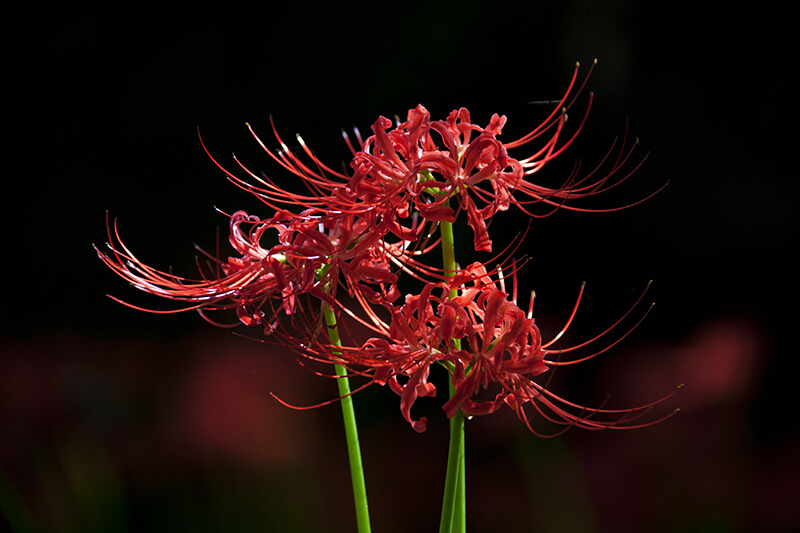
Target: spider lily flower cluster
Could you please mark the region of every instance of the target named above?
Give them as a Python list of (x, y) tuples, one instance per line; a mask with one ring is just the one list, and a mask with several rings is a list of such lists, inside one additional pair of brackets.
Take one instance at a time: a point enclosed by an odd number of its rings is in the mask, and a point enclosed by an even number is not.
[[(453, 223), (464, 211), (478, 251), (493, 251), (487, 223), (498, 212), (514, 207), (531, 216), (544, 216), (558, 208), (586, 210), (573, 202), (602, 192), (626, 179), (642, 162), (627, 165), (631, 152), (622, 147), (610, 163), (579, 176), (576, 170), (558, 188), (539, 186), (530, 178), (571, 144), (584, 124), (592, 99), (572, 135), (565, 135), (566, 113), (578, 94), (577, 67), (559, 106), (539, 126), (518, 140), (506, 142), (499, 140), (507, 117), (494, 114), (484, 128), (472, 123), (467, 109), (453, 110), (445, 120), (434, 121), (422, 105), (410, 110), (404, 123), (379, 117), (369, 138), (343, 136), (353, 154), (350, 173), (339, 172), (321, 162), (298, 135), (299, 151), (291, 150), (272, 126), (280, 150), (271, 151), (251, 129), (255, 138), (270, 158), (305, 184), (308, 193), (290, 193), (235, 159), (244, 178), (224, 167), (208, 154), (231, 182), (255, 195), (275, 213), (266, 220), (239, 210), (229, 216), (230, 243), (237, 254), (225, 259), (206, 254), (209, 260), (199, 279), (189, 279), (146, 266), (121, 242), (116, 223), (108, 225), (109, 249), (98, 256), (115, 272), (143, 291), (186, 304), (169, 312), (196, 310), (213, 324), (254, 326), (288, 344), (304, 364), (340, 365), (352, 376), (366, 377), (366, 385), (387, 385), (400, 396), (401, 415), (419, 432), (426, 430), (426, 418), (415, 419), (410, 412), (417, 398), (436, 395), (436, 386), (429, 381), (432, 366), (439, 364), (448, 370), (455, 391), (443, 406), (448, 418), (460, 410), (467, 416), (489, 414), (507, 404), (535, 434), (529, 415), (534, 413), (557, 424), (595, 429), (641, 426), (635, 419), (648, 412), (655, 402), (620, 410), (582, 407), (559, 397), (536, 379), (552, 368), (585, 360), (561, 361), (561, 355), (573, 349), (553, 349), (564, 330), (545, 343), (532, 315), (532, 299), (526, 312), (517, 305), (516, 262), (505, 267), (515, 281), (510, 295), (506, 290), (502, 269), (474, 262), (465, 268), (432, 268), (424, 257), (448, 245), (436, 235), (436, 227)], [(508, 151), (535, 143), (539, 143), (525, 159), (513, 158)], [(237, 316), (233, 324), (220, 324), (212, 312), (228, 310)], [(422, 288), (418, 292), (400, 293), (401, 277)], [(369, 331), (358, 340), (347, 325), (356, 324)], [(261, 243), (269, 232), (279, 243), (266, 249)], [(543, 214), (535, 211), (535, 203), (545, 207)]]

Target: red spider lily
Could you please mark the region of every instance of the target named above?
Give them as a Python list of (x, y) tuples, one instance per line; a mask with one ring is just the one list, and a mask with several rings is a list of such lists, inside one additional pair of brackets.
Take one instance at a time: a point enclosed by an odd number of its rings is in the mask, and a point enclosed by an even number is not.
[[(525, 407), (530, 404), (538, 414), (550, 422), (589, 429), (628, 428), (640, 427), (656, 423), (660, 420), (637, 424), (633, 422), (670, 396), (645, 404), (626, 409), (616, 410), (581, 406), (562, 398), (534, 379), (554, 367), (575, 364), (595, 357), (611, 348), (624, 338), (644, 319), (645, 313), (633, 327), (603, 348), (585, 357), (567, 361), (552, 358), (582, 348), (608, 334), (626, 318), (642, 299), (644, 293), (630, 309), (610, 327), (592, 339), (570, 348), (556, 349), (550, 348), (564, 333), (574, 318), (583, 290), (583, 286), (567, 324), (550, 342), (542, 343), (540, 332), (532, 317), (532, 300), (527, 314), (517, 306), (515, 293), (511, 298), (489, 278), (484, 267), (477, 262), (461, 273), (462, 280), (466, 275), (470, 280), (470, 285), (461, 285), (461, 293), (452, 300), (452, 305), (459, 306), (459, 315), (470, 316), (463, 338), (469, 348), (454, 352), (455, 369), (452, 377), (456, 392), (443, 407), (449, 418), (459, 409), (468, 416), (492, 413), (505, 404), (516, 411), (519, 417), (533, 433), (539, 434), (531, 425)], [(500, 389), (492, 400), (476, 401), (476, 396), (494, 384)], [(603, 415), (610, 416), (612, 420), (599, 420)]]
[[(345, 133), (345, 141), (353, 153), (352, 176), (335, 170), (321, 161), (298, 135), (301, 152), (295, 153), (283, 140), (272, 123), (272, 130), (281, 150), (271, 151), (248, 124), (256, 141), (272, 159), (303, 182), (310, 194), (293, 193), (281, 188), (268, 177), (251, 171), (234, 156), (235, 161), (253, 182), (240, 178), (209, 156), (234, 184), (252, 193), (276, 211), (287, 205), (324, 213), (329, 216), (357, 216), (364, 219), (374, 231), (383, 236), (391, 233), (403, 241), (414, 242), (422, 232), (412, 217), (415, 211), (427, 222), (454, 221), (457, 209), (466, 211), (469, 224), (473, 231), (476, 250), (491, 251), (492, 242), (486, 229), (486, 221), (499, 211), (507, 210), (512, 203), (531, 216), (547, 216), (530, 212), (529, 203), (543, 203), (555, 209), (560, 207), (581, 211), (612, 211), (640, 203), (608, 209), (588, 209), (566, 203), (603, 192), (621, 183), (636, 170), (644, 158), (629, 171), (620, 176), (634, 149), (624, 153), (624, 138), (621, 151), (600, 178), (595, 178), (605, 161), (579, 180), (576, 168), (560, 187), (550, 189), (527, 180), (570, 146), (582, 129), (592, 104), (592, 95), (576, 129), (567, 139), (563, 139), (568, 110), (582, 90), (593, 68), (594, 62), (582, 83), (577, 85), (578, 64), (559, 104), (541, 124), (520, 139), (503, 143), (498, 139), (507, 120), (505, 116), (493, 115), (486, 127), (471, 124), (468, 109), (453, 110), (446, 120), (431, 121), (429, 112), (421, 105), (409, 111), (406, 120), (392, 128), (392, 121), (382, 116), (372, 126), (373, 135), (364, 142), (356, 129), (357, 148)], [(520, 161), (510, 156), (507, 150), (528, 144), (541, 139), (543, 144), (532, 154)], [(527, 198), (513, 197), (514, 190)], [(455, 211), (451, 204), (451, 197), (456, 202)]]
[[(350, 176), (334, 170), (317, 158), (298, 134), (297, 139), (308, 162), (285, 144), (271, 120), (273, 134), (282, 148), (276, 152), (270, 150), (248, 123), (248, 128), (262, 149), (276, 162), (301, 180), (309, 191), (309, 195), (292, 193), (277, 185), (268, 176), (255, 174), (234, 156), (234, 160), (249, 177), (258, 184), (253, 184), (239, 177), (215, 160), (204, 144), (204, 149), (215, 165), (223, 171), (231, 182), (253, 194), (263, 202), (277, 211), (288, 205), (295, 209), (300, 207), (329, 216), (359, 216), (381, 237), (391, 232), (403, 241), (415, 241), (424, 229), (424, 224), (417, 225), (402, 197), (385, 193), (380, 206), (365, 204), (359, 193), (350, 186), (352, 180)], [(345, 141), (355, 156), (356, 152), (348, 136), (344, 134)], [(361, 147), (361, 136), (356, 129), (356, 137)], [(408, 219), (410, 226), (399, 223), (404, 219)]]
[[(467, 212), (468, 223), (473, 231), (476, 250), (491, 251), (492, 242), (486, 229), (486, 221), (498, 211), (506, 211), (512, 203), (533, 217), (526, 204), (540, 202), (556, 207), (587, 211), (583, 208), (565, 205), (567, 201), (587, 197), (604, 191), (624, 181), (638, 166), (617, 180), (611, 181), (632, 155), (620, 153), (605, 176), (599, 179), (593, 178), (600, 168), (596, 168), (580, 181), (574, 172), (560, 188), (546, 188), (525, 179), (562, 153), (574, 140), (583, 127), (591, 105), (591, 100), (574, 133), (566, 140), (562, 139), (568, 109), (582, 89), (583, 83), (568, 103), (576, 82), (578, 68), (577, 64), (572, 79), (557, 108), (538, 127), (518, 140), (504, 143), (498, 139), (506, 122), (506, 117), (494, 114), (486, 128), (471, 124), (468, 109), (453, 110), (445, 121), (431, 121), (429, 112), (421, 105), (409, 111), (406, 121), (389, 130), (393, 122), (381, 116), (372, 127), (373, 135), (368, 138), (351, 163), (354, 173), (347, 186), (364, 205), (383, 213), (411, 206), (428, 220), (452, 222), (457, 216), (450, 204), (452, 197), (457, 203), (457, 208)], [(533, 154), (522, 160), (512, 159), (507, 150), (524, 145), (546, 135), (542, 146)], [(513, 191), (518, 191), (530, 199), (524, 200), (514, 198)]]
[[(402, 306), (393, 308), (390, 328), (382, 338), (372, 338), (359, 346), (332, 346), (323, 341), (314, 346), (304, 345), (303, 356), (324, 362), (334, 361), (349, 367), (353, 374), (368, 377), (370, 384), (388, 384), (400, 397), (401, 413), (417, 432), (426, 431), (426, 418), (412, 419), (411, 409), (418, 397), (436, 395), (436, 387), (428, 381), (431, 364), (438, 363), (449, 369), (456, 393), (442, 406), (449, 418), (459, 410), (469, 416), (489, 414), (506, 405), (513, 409), (531, 431), (541, 435), (530, 423), (529, 406), (543, 418), (553, 423), (590, 429), (631, 428), (654, 424), (661, 420), (636, 423), (637, 419), (670, 396), (645, 404), (618, 410), (580, 406), (557, 395), (536, 379), (554, 367), (575, 364), (596, 357), (621, 341), (644, 317), (616, 340), (588, 356), (568, 361), (559, 360), (561, 355), (582, 348), (608, 334), (622, 323), (642, 298), (616, 322), (595, 338), (570, 348), (551, 349), (573, 321), (580, 299), (580, 295), (566, 326), (550, 341), (545, 344), (532, 316), (532, 306), (525, 312), (517, 306), (515, 294), (509, 299), (502, 282), (494, 282), (483, 265), (476, 263), (458, 272), (451, 282), (428, 283), (419, 295), (407, 295)], [(487, 400), (478, 399), (495, 388), (494, 398)], [(457, 286), (460, 294), (451, 298), (450, 289)]]
[[(369, 380), (362, 388), (373, 384), (388, 385), (401, 397), (401, 413), (417, 432), (423, 432), (426, 428), (426, 419), (413, 420), (409, 411), (419, 396), (436, 396), (436, 387), (428, 381), (431, 364), (444, 360), (447, 355), (442, 345), (453, 340), (441, 338), (438, 332), (439, 317), (434, 315), (431, 300), (444, 305), (445, 300), (432, 294), (435, 289), (448, 290), (444, 283), (428, 283), (419, 295), (406, 295), (404, 305), (397, 307), (383, 301), (384, 305), (391, 313), (391, 320), (381, 328), (374, 328), (382, 337), (374, 337), (359, 345), (341, 345), (329, 343), (324, 335), (297, 339), (286, 336), (287, 345), (296, 349), (299, 360), (305, 359), (327, 364), (336, 363), (347, 367), (351, 374), (365, 377)], [(336, 398), (304, 409), (315, 408), (340, 400)], [(347, 328), (345, 321), (339, 321), (339, 326)], [(284, 404), (293, 408), (298, 408), (279, 399)], [(346, 310), (346, 306), (339, 306), (337, 310)], [(399, 377), (406, 383), (401, 384)]]
[[(362, 151), (357, 153), (351, 165), (355, 172), (348, 186), (368, 205), (383, 207), (390, 198), (393, 204), (410, 205), (428, 220), (453, 222), (456, 215), (450, 204), (450, 197), (458, 198), (460, 208), (466, 209), (469, 223), (475, 234), (476, 249), (490, 251), (492, 246), (484, 222), (499, 209), (507, 209), (510, 201), (509, 188), (513, 188), (523, 177), (523, 168), (517, 161), (509, 157), (503, 145), (494, 137), (501, 132), (505, 119), (494, 115), (490, 124), (486, 129), (470, 124), (468, 110), (453, 111), (446, 121), (431, 122), (429, 112), (421, 105), (409, 111), (407, 121), (387, 132), (392, 123), (382, 116), (372, 127), (374, 135), (367, 140)], [(497, 193), (486, 208), (477, 210), (469, 191), (486, 179), (490, 182)], [(439, 136), (443, 149), (433, 140), (431, 130)], [(477, 139), (470, 141), (473, 131), (478, 133)]]
[[(302, 260), (293, 255), (291, 260), (287, 259), (282, 250), (261, 248), (260, 240), (266, 231), (273, 229), (283, 236), (289, 231), (288, 226), (280, 221), (280, 214), (271, 220), (264, 221), (240, 211), (230, 217), (230, 243), (242, 257), (230, 257), (226, 262), (210, 256), (215, 264), (207, 276), (201, 268), (202, 279), (189, 279), (153, 268), (138, 259), (120, 239), (116, 223), (108, 228), (110, 252), (106, 253), (97, 250), (100, 259), (115, 272), (143, 291), (172, 300), (189, 303), (191, 305), (172, 310), (162, 311), (143, 308), (114, 299), (133, 308), (158, 313), (170, 313), (196, 309), (213, 323), (203, 312), (235, 308), (239, 321), (248, 326), (262, 325), (265, 314), (261, 309), (267, 299), (277, 298), (281, 308), (291, 315), (295, 310), (297, 292), (316, 291), (315, 265), (312, 259)], [(250, 225), (249, 231), (242, 228), (246, 225)]]
[[(263, 220), (238, 210), (230, 218), (230, 243), (239, 255), (223, 261), (206, 253), (212, 262), (211, 269), (200, 268), (202, 279), (192, 280), (153, 268), (138, 259), (120, 239), (116, 224), (108, 227), (109, 253), (96, 252), (105, 264), (140, 290), (191, 305), (168, 311), (146, 309), (114, 299), (133, 308), (158, 313), (170, 313), (196, 309), (210, 322), (222, 325), (206, 316), (208, 311), (234, 309), (240, 322), (248, 326), (264, 326), (266, 332), (271, 333), (275, 329), (277, 316), (281, 312), (292, 315), (297, 313), (298, 296), (307, 294), (334, 305), (341, 278), (351, 293), (357, 293), (364, 305), (377, 300), (394, 301), (399, 295), (396, 285), (397, 277), (391, 270), (387, 253), (380, 250), (389, 249), (393, 260), (402, 263), (405, 258), (402, 251), (381, 242), (361, 221), (340, 217), (332, 221), (312, 217), (309, 213), (297, 216), (282, 210), (271, 219)], [(276, 231), (278, 243), (270, 248), (262, 247), (261, 242), (269, 231)], [(267, 312), (274, 316), (267, 319)]]

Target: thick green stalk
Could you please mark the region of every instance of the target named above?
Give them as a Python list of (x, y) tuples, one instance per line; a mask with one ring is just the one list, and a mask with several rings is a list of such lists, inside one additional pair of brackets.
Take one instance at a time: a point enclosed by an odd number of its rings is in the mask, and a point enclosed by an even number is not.
[[(343, 366), (336, 364), (334, 368), (337, 376), (337, 381), (344, 422), (356, 512), (358, 533), (367, 533), (371, 532), (369, 517), (366, 488), (357, 429), (353, 400), (346, 370)], [(323, 303), (323, 312), (327, 326), (329, 339), (334, 346), (341, 346), (341, 340), (338, 332), (337, 321), (335, 314), (327, 303)]]
[[(445, 487), (439, 533), (466, 533), (465, 475), (464, 418), (462, 413), (459, 409), (450, 420), (450, 438)], [(443, 266), (446, 277), (452, 277), (456, 269), (453, 228), (450, 222), (440, 222), (440, 228), (442, 239)], [(458, 290), (452, 289), (450, 293), (451, 298), (458, 295)], [(451, 398), (455, 391), (451, 381), (450, 386)], [(460, 339), (455, 339), (454, 343), (460, 348)]]
[[(441, 519), (439, 533), (464, 533), (466, 529), (465, 517), (466, 511), (465, 501), (464, 442), (464, 417), (460, 410), (450, 419), (450, 439), (448, 455), (447, 469)], [(452, 394), (454, 388), (451, 382), (450, 388)]]

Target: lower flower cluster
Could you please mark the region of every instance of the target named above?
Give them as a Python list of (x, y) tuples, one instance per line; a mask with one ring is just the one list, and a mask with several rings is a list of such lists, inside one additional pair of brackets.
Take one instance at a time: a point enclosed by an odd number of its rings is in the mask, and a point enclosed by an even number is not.
[[(505, 405), (514, 410), (527, 427), (539, 434), (530, 421), (533, 414), (562, 426), (594, 429), (642, 426), (637, 420), (658, 401), (621, 410), (582, 407), (553, 394), (540, 380), (551, 369), (591, 358), (561, 361), (562, 354), (582, 347), (552, 349), (564, 330), (545, 343), (529, 308), (525, 312), (516, 302), (516, 263), (505, 264), (514, 279), (512, 294), (506, 293), (502, 267), (490, 271), (479, 261), (461, 269), (446, 259), (442, 268), (432, 267), (426, 257), (435, 252), (453, 258), (452, 225), (463, 211), (473, 233), (476, 252), (493, 250), (486, 222), (497, 213), (515, 206), (530, 215), (534, 204), (586, 211), (572, 202), (603, 191), (623, 180), (632, 172), (622, 170), (631, 153), (621, 151), (605, 174), (594, 168), (584, 179), (572, 174), (560, 187), (539, 186), (528, 179), (571, 144), (587, 117), (567, 140), (562, 139), (578, 71), (577, 67), (560, 105), (544, 122), (521, 139), (503, 144), (499, 139), (507, 117), (494, 115), (485, 128), (471, 123), (467, 109), (454, 110), (445, 120), (433, 121), (422, 105), (410, 110), (405, 122), (395, 124), (381, 116), (372, 127), (372, 135), (364, 142), (356, 130), (357, 147), (344, 135), (353, 153), (352, 174), (337, 172), (321, 162), (298, 135), (302, 152), (295, 154), (272, 128), (281, 150), (273, 151), (255, 136), (268, 155), (307, 186), (308, 194), (290, 193), (237, 161), (250, 180), (241, 178), (215, 161), (233, 183), (255, 195), (275, 212), (268, 220), (238, 211), (229, 216), (229, 241), (236, 254), (225, 259), (208, 254), (199, 279), (185, 278), (145, 265), (122, 243), (115, 224), (108, 223), (109, 250), (98, 252), (101, 261), (140, 290), (184, 304), (167, 312), (194, 310), (216, 325), (257, 327), (290, 346), (302, 362), (338, 365), (370, 384), (387, 385), (400, 396), (400, 412), (416, 431), (426, 431), (426, 418), (414, 419), (411, 411), (418, 397), (435, 396), (438, 390), (430, 380), (433, 364), (445, 368), (455, 391), (442, 407), (449, 418), (460, 412), (468, 416), (490, 414)], [(514, 159), (508, 150), (542, 139), (541, 146), (525, 159)], [(236, 321), (223, 323), (212, 315), (222, 310), (234, 313)], [(268, 247), (261, 246), (269, 233), (278, 244)], [(401, 292), (402, 284), (422, 289)]]

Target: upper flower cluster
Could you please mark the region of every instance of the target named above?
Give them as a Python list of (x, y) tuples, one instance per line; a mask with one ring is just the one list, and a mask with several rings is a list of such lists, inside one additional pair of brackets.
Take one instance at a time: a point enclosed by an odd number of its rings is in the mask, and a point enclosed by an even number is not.
[[(253, 133), (268, 155), (305, 184), (308, 194), (291, 193), (236, 161), (250, 178), (244, 180), (214, 161), (235, 184), (254, 194), (275, 212), (267, 220), (239, 211), (230, 215), (230, 243), (237, 254), (224, 259), (208, 255), (211, 263), (200, 279), (192, 280), (153, 268), (138, 260), (119, 238), (116, 225), (109, 225), (109, 251), (97, 253), (110, 268), (144, 292), (187, 303), (180, 310), (196, 309), (210, 322), (209, 311), (234, 310), (239, 323), (279, 335), (301, 356), (312, 361), (340, 365), (371, 383), (388, 384), (401, 398), (401, 412), (417, 431), (425, 431), (426, 419), (413, 420), (410, 411), (417, 397), (435, 395), (436, 387), (427, 380), (434, 362), (448, 369), (455, 392), (443, 408), (450, 417), (459, 410), (468, 415), (488, 414), (508, 404), (530, 428), (526, 405), (553, 422), (592, 428), (630, 426), (631, 418), (648, 410), (650, 405), (619, 411), (585, 408), (561, 399), (535, 380), (551, 367), (570, 363), (548, 359), (554, 342), (543, 343), (531, 312), (518, 308), (515, 294), (506, 293), (500, 270), (490, 272), (479, 262), (460, 270), (454, 264), (434, 269), (420, 257), (452, 244), (434, 236), (437, 226), (450, 226), (463, 211), (473, 232), (476, 251), (493, 250), (486, 221), (513, 205), (530, 215), (532, 203), (583, 210), (569, 202), (604, 191), (630, 175), (621, 171), (631, 152), (621, 152), (599, 180), (597, 168), (582, 178), (571, 174), (559, 188), (547, 188), (530, 181), (530, 176), (569, 147), (586, 120), (585, 113), (576, 130), (564, 140), (567, 111), (574, 101), (578, 67), (559, 105), (542, 124), (520, 139), (503, 143), (500, 138), (507, 117), (494, 114), (485, 128), (472, 123), (467, 109), (453, 110), (445, 120), (432, 121), (429, 112), (421, 105), (409, 111), (405, 122), (394, 124), (382, 116), (372, 125), (372, 135), (363, 142), (356, 130), (357, 147), (344, 135), (353, 153), (350, 175), (334, 170), (320, 161), (298, 135), (301, 153), (294, 153), (272, 127), (281, 149), (273, 152)], [(421, 281), (422, 290), (402, 295), (398, 287), (403, 274)], [(541, 140), (535, 152), (520, 160), (510, 156), (508, 150)], [(359, 340), (357, 334), (338, 335), (349, 321), (368, 327), (368, 338)], [(278, 244), (265, 249), (261, 243), (266, 232), (276, 232)], [(300, 334), (280, 327), (281, 315), (290, 316)], [(327, 310), (336, 320), (323, 320), (321, 310)], [(320, 308), (308, 304), (309, 300), (322, 302)], [(611, 420), (596, 420), (603, 415), (612, 415)]]

